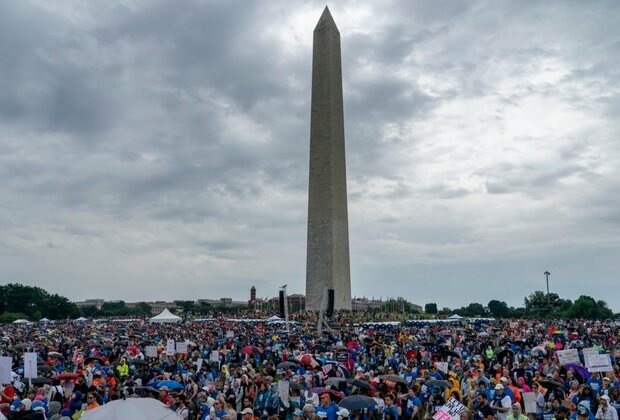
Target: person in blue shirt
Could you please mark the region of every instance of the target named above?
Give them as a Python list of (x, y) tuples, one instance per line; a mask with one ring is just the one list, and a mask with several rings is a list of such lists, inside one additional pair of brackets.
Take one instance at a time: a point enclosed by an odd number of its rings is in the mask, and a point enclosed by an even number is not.
[(331, 401), (331, 397), (329, 393), (326, 392), (320, 395), (320, 405), (316, 408), (315, 412), (318, 416), (327, 420), (337, 420), (338, 417), (337, 414), (339, 408), (336, 404)]
[(394, 404), (395, 400), (395, 396), (390, 393), (384, 397), (385, 405), (382, 412), (384, 420), (399, 420), (400, 416), (400, 408)]
[(402, 406), (406, 407), (405, 412), (407, 419), (417, 418), (422, 403), (419, 397), (417, 396), (418, 392), (418, 388), (417, 384), (413, 384), (415, 385), (409, 388), (408, 393), (403, 395), (400, 400), (404, 400)]

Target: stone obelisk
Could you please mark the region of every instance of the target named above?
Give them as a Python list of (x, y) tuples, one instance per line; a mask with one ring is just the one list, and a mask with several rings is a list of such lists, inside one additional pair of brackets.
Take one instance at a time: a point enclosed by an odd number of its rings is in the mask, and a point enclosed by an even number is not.
[(327, 6), (314, 29), (313, 44), (311, 118), (307, 253), (306, 286), (306, 310), (320, 310), (322, 303), (325, 289), (334, 288), (334, 308), (351, 310), (351, 295), (349, 253), (347, 197), (342, 85), (340, 41), (340, 34)]

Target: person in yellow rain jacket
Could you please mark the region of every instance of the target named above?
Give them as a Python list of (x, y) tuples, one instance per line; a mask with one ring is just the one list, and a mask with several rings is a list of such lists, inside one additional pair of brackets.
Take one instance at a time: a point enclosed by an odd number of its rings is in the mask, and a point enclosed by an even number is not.
[(125, 358), (122, 358), (117, 367), (117, 371), (121, 380), (126, 379), (129, 375), (129, 366), (127, 363)]
[(446, 388), (444, 397), (447, 401), (450, 397), (455, 396), (460, 402), (462, 398), (460, 386), (460, 382), (458, 380), (455, 372), (451, 371), (448, 374), (447, 380), (450, 384), (450, 387)]

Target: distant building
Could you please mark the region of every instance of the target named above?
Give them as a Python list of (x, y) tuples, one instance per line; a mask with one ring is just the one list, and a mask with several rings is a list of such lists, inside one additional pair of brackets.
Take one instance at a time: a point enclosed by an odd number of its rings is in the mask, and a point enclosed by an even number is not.
[(99, 311), (105, 301), (104, 299), (85, 299), (87, 300), (74, 302), (77, 306), (81, 308), (82, 307), (95, 306)]

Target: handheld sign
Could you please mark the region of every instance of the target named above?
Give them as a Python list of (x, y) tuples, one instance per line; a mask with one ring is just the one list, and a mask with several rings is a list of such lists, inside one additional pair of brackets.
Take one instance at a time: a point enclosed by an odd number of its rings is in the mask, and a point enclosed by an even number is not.
[(461, 403), (453, 397), (451, 397), (444, 406), (443, 406), (433, 415), (433, 419), (438, 420), (458, 420), (461, 413), (467, 410), (467, 407)]

